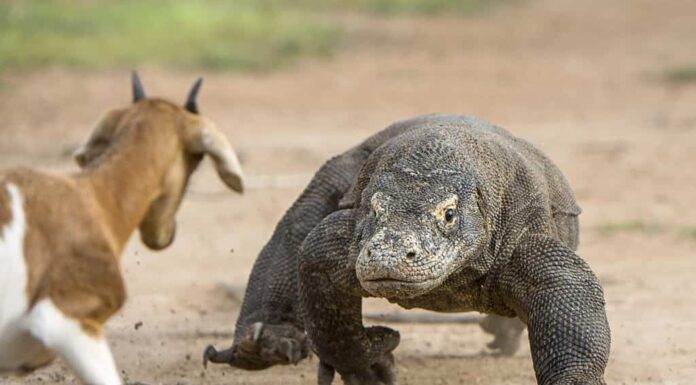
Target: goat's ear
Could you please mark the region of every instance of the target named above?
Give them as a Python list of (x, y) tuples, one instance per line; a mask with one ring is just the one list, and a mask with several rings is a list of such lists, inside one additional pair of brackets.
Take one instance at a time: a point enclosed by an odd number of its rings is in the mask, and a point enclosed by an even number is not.
[(197, 97), (204, 78), (198, 78), (196, 82), (193, 85), (189, 92), (185, 105), (185, 109), (194, 114), (199, 114), (199, 110), (197, 104)]
[(87, 141), (73, 152), (73, 157), (76, 163), (81, 167), (85, 167), (93, 160), (97, 158), (108, 148), (119, 120), (120, 120), (126, 110), (112, 110), (105, 115), (98, 123), (90, 135)]
[(134, 103), (146, 97), (145, 94), (142, 84), (137, 72), (136, 71), (132, 71), (132, 81), (133, 101)]
[(194, 147), (199, 151), (210, 156), (214, 162), (218, 173), (223, 182), (231, 189), (237, 192), (242, 193), (244, 189), (244, 181), (243, 172), (237, 155), (224, 133), (218, 129), (212, 121), (201, 117), (199, 120), (200, 126), (195, 135), (194, 142)]

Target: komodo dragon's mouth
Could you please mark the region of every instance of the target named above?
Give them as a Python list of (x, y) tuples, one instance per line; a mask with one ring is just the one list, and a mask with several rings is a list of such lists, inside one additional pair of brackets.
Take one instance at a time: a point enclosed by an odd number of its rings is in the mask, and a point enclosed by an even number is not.
[(413, 282), (405, 280), (392, 278), (378, 278), (374, 279), (369, 279), (365, 280), (365, 282), (378, 283), (406, 283), (404, 284), (419, 283), (417, 282)]
[(431, 288), (435, 279), (430, 279), (419, 281), (413, 281), (390, 277), (377, 277), (375, 278), (369, 278), (360, 280), (362, 286), (366, 290), (374, 295), (389, 298), (406, 298), (423, 293)]

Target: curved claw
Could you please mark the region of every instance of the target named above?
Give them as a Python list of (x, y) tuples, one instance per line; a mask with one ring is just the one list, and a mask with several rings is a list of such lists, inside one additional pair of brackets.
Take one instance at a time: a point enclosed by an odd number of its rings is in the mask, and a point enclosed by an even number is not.
[(215, 363), (231, 363), (234, 359), (234, 355), (233, 348), (228, 349), (220, 351), (217, 351), (215, 347), (209, 344), (204, 351), (203, 356), (203, 364), (204, 368), (207, 368), (207, 364), (209, 361)]
[(335, 376), (335, 369), (329, 365), (325, 364), (326, 363), (320, 361), (318, 371), (318, 385), (331, 385)]
[(373, 365), (372, 369), (375, 373), (376, 377), (386, 384), (395, 384), (396, 380), (396, 375), (394, 365), (395, 360), (393, 354), (389, 353), (384, 355), (377, 363)]
[[(364, 369), (355, 371), (340, 373), (342, 380), (345, 385), (392, 385), (396, 384), (396, 377), (394, 363), (394, 355), (390, 352), (384, 354), (380, 359), (369, 367)], [(335, 371), (333, 367), (324, 363), (320, 362), (318, 377), (318, 385), (331, 385), (333, 380)]]

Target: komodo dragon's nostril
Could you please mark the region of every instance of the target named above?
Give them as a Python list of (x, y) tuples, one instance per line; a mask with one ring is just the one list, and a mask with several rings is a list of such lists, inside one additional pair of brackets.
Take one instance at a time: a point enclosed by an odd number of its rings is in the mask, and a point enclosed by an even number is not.
[(411, 251), (407, 253), (406, 256), (409, 259), (414, 259), (416, 257), (417, 253), (415, 251)]

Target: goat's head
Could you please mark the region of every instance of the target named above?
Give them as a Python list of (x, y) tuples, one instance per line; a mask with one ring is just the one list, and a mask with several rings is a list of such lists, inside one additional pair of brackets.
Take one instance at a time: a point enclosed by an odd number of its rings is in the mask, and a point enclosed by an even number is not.
[[(161, 99), (147, 98), (138, 75), (134, 72), (132, 77), (133, 103), (129, 107), (110, 111), (99, 123), (86, 144), (77, 150), (74, 155), (76, 162), (84, 169), (95, 168), (113, 156), (131, 157), (133, 159), (121, 159), (129, 166), (125, 172), (133, 173), (145, 163), (160, 165), (148, 176), (157, 180), (157, 193), (139, 227), (143, 241), (149, 248), (162, 249), (170, 245), (174, 238), (176, 225), (175, 216), (183, 196), (189, 178), (205, 155), (211, 156), (221, 180), (231, 189), (243, 193), (243, 174), (236, 153), (224, 134), (212, 121), (200, 115), (196, 100), (203, 79), (196, 81), (191, 89), (186, 102), (182, 107)], [(135, 147), (148, 149), (136, 154), (131, 152)]]

